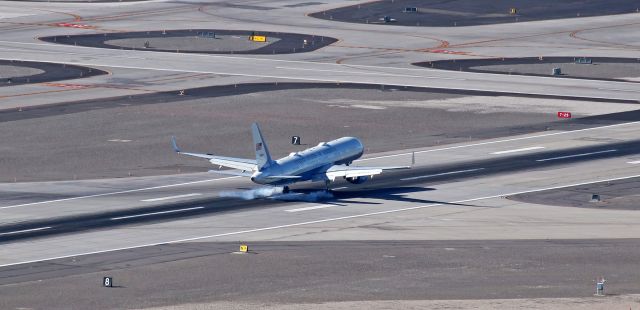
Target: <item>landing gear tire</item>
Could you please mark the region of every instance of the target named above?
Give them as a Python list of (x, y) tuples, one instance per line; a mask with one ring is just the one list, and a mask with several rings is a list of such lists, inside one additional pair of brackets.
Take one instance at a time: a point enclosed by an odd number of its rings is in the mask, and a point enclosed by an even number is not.
[(288, 186), (284, 186), (283, 189), (283, 194), (287, 194), (290, 193), (290, 188)]

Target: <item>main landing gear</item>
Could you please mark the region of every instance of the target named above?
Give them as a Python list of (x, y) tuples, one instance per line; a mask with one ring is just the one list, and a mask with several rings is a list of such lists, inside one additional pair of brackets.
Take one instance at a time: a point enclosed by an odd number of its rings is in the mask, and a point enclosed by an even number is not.
[(290, 193), (290, 189), (289, 186), (284, 186), (283, 189), (282, 193), (285, 194), (286, 194)]

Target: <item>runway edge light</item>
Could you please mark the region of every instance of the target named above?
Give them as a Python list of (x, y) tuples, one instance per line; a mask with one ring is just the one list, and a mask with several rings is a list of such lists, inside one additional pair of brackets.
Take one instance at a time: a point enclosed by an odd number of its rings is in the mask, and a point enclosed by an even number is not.
[(241, 244), (239, 248), (239, 252), (242, 253), (248, 253), (249, 249), (248, 251), (248, 246), (245, 244)]

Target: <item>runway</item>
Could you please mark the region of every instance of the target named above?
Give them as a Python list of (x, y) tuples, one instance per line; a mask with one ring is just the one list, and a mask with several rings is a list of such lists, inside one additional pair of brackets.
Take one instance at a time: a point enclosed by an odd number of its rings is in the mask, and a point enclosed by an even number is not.
[[(206, 239), (225, 240), (277, 240), (295, 237), (309, 225), (313, 231), (327, 224), (331, 227), (337, 222), (348, 222), (357, 218), (376, 222), (389, 214), (423, 212), (434, 209), (437, 214), (449, 214), (452, 208), (462, 213), (495, 212), (494, 208), (483, 206), (485, 202), (516, 194), (593, 183), (640, 177), (640, 173), (633, 173), (635, 166), (627, 162), (638, 156), (637, 123), (623, 123), (568, 132), (557, 132), (416, 151), (417, 167), (406, 172), (386, 175), (359, 186), (338, 182), (331, 197), (314, 197), (309, 203), (298, 197), (282, 197), (293, 201), (262, 199), (245, 201), (240, 198), (254, 187), (246, 180), (231, 178), (193, 181), (145, 188), (126, 188), (113, 192), (87, 192), (81, 197), (70, 193), (63, 199), (28, 201), (1, 206), (3, 228), (1, 237), (4, 242), (25, 240), (29, 242), (7, 243), (3, 246), (12, 254), (3, 258), (3, 265), (116, 249), (166, 243)], [(367, 159), (366, 165), (395, 164), (409, 159), (409, 153)], [(167, 220), (171, 220), (172, 225), (183, 229), (130, 236), (129, 229), (158, 232)], [(466, 238), (495, 238), (490, 225), (483, 235), (477, 228), (472, 236), (462, 234)], [(365, 239), (395, 238), (393, 234), (373, 234)], [(111, 237), (98, 243), (86, 241), (99, 237), (105, 232)], [(583, 238), (591, 233), (571, 232), (569, 236)], [(626, 221), (636, 216), (632, 209), (621, 225), (626, 228)], [(74, 254), (58, 246), (74, 244)], [(449, 239), (448, 234), (434, 234), (434, 239)], [(304, 193), (320, 189), (316, 187), (302, 187)], [(631, 236), (635, 231), (625, 229), (621, 236)], [(530, 236), (519, 226), (517, 235)], [(44, 251), (45, 255), (34, 254), (34, 247)], [(118, 231), (127, 238), (112, 238)], [(557, 220), (562, 217), (554, 211), (551, 218)], [(201, 235), (202, 227), (209, 233)], [(558, 236), (568, 237), (563, 231)], [(50, 236), (54, 238), (32, 238)]]

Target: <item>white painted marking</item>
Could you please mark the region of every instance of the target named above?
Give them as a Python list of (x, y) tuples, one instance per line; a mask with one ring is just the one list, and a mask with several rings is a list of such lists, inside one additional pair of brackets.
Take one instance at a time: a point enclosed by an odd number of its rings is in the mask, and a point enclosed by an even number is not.
[(112, 220), (117, 220), (133, 218), (148, 216), (156, 215), (173, 213), (189, 211), (193, 210), (202, 209), (205, 207), (201, 206), (200, 207), (196, 207), (181, 209), (165, 211), (156, 212), (141, 214), (128, 216), (116, 217), (109, 219)]
[(298, 212), (312, 210), (327, 208), (337, 206), (335, 205), (325, 204), (327, 205), (317, 205), (319, 206), (306, 207), (294, 209), (284, 210), (287, 212)]
[(448, 150), (464, 148), (509, 142), (539, 138), (551, 136), (570, 134), (580, 132), (612, 128), (626, 126), (631, 125), (640, 124), (640, 121), (631, 122), (597, 127), (580, 129), (576, 130), (558, 132), (529, 136), (500, 140), (484, 142), (454, 146), (437, 149), (419, 151), (374, 157), (356, 160), (355, 162), (371, 160), (394, 157), (410, 155), (413, 153), (417, 154), (444, 151)]
[(178, 195), (174, 196), (170, 196), (166, 197), (156, 198), (141, 200), (143, 202), (151, 202), (167, 200), (183, 198), (197, 196), (203, 195), (199, 193), (192, 193), (190, 194)]
[(499, 151), (491, 153), (489, 154), (496, 155), (507, 154), (511, 153), (522, 152), (533, 150), (543, 149), (546, 147), (538, 146), (534, 146), (536, 147), (531, 147), (516, 149), (511, 150)]
[(366, 72), (350, 71), (336, 70), (320, 69), (304, 68), (282, 67), (276, 67), (276, 69), (296, 70), (303, 71), (323, 72), (340, 73), (344, 73), (362, 75), (386, 76), (405, 77), (417, 78), (430, 79), (455, 80), (463, 81), (467, 79), (438, 77), (419, 75), (414, 75), (396, 74), (388, 73)]
[(577, 186), (635, 178), (639, 178), (640, 174), (627, 176), (576, 183), (516, 192), (507, 193), (449, 202), (438, 203), (419, 206), (402, 208), (355, 215), (332, 218), (267, 227), (239, 231), (180, 239), (168, 241), (157, 242), (139, 245), (116, 248), (53, 257), (0, 265), (0, 268), (5, 267), (52, 260), (73, 257), (104, 253), (125, 250), (168, 244), (179, 243), (226, 236), (235, 235), (286, 228), (301, 226), (320, 223), (372, 216), (386, 214), (415, 210), (448, 204), (456, 204), (497, 198), (514, 195), (537, 192)]
[(474, 168), (476, 169), (472, 169), (455, 171), (440, 173), (436, 174), (419, 176), (399, 179), (403, 181), (409, 180), (413, 180), (426, 178), (430, 178), (440, 176), (458, 174), (464, 173), (477, 171), (485, 169), (486, 168)]
[(541, 162), (557, 160), (570, 158), (581, 157), (598, 154), (609, 153), (618, 151), (615, 149), (611, 149), (609, 150), (586, 153), (570, 155), (557, 157), (542, 159), (536, 160), (537, 162)]
[(599, 90), (608, 90), (613, 91), (630, 92), (638, 92), (640, 91), (634, 90), (619, 89), (615, 88), (596, 88)]
[(111, 139), (107, 141), (110, 142), (122, 142), (127, 143), (125, 142), (130, 142), (133, 140), (123, 139)]
[(632, 161), (626, 163), (633, 164), (640, 164), (640, 160), (636, 160), (638, 161)]
[(0, 236), (6, 235), (10, 235), (23, 233), (39, 231), (49, 229), (52, 227), (42, 227), (38, 228), (30, 229), (15, 231), (3, 233), (0, 233)]
[(331, 190), (338, 190), (347, 189), (348, 187), (347, 186), (343, 186), (343, 187), (334, 188)]
[(235, 178), (239, 178), (241, 176), (234, 176), (228, 177), (221, 178), (196, 181), (174, 184), (166, 185), (144, 188), (120, 191), (105, 193), (83, 196), (44, 201), (29, 203), (22, 204), (9, 206), (0, 207), (0, 209), (5, 209), (43, 204), (75, 200), (89, 198), (99, 197), (120, 194), (144, 191), (158, 189), (189, 185), (208, 182), (226, 180)]

